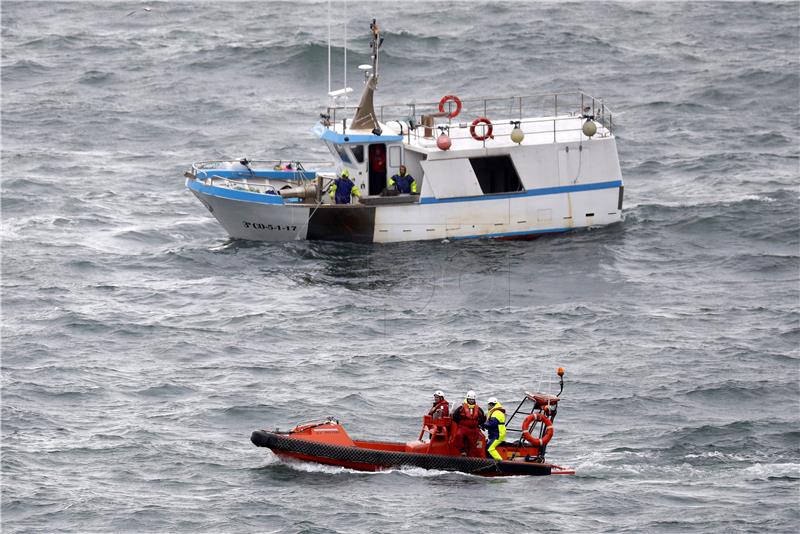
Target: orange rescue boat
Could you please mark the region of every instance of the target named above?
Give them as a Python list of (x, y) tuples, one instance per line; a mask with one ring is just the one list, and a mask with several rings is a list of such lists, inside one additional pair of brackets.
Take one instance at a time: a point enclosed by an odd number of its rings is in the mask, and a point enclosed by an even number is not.
[[(323, 420), (299, 424), (288, 432), (259, 430), (252, 433), (251, 441), (257, 446), (270, 448), (278, 457), (343, 467), (363, 471), (377, 471), (407, 466), (467, 473), (486, 476), (573, 474), (575, 471), (545, 462), (546, 448), (554, 433), (553, 426), (563, 386), (563, 368), (558, 368), (561, 389), (557, 395), (526, 392), (515, 411), (506, 421), (507, 433), (520, 435), (516, 440), (504, 442), (496, 448), (504, 460), (495, 460), (485, 454), (485, 437), (480, 434), (479, 456), (463, 456), (458, 445), (453, 440), (457, 427), (450, 417), (433, 418), (425, 414), (418, 439), (404, 443), (377, 441), (353, 440), (338, 421), (330, 417)], [(516, 419), (525, 418), (516, 430), (510, 423)]]

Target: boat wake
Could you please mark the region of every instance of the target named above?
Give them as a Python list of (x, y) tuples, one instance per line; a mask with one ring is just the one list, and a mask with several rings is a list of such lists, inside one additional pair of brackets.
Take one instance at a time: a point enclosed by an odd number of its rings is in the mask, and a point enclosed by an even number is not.
[(295, 471), (306, 473), (317, 473), (333, 475), (381, 476), (385, 476), (399, 474), (415, 478), (463, 477), (467, 477), (471, 479), (485, 479), (485, 477), (473, 474), (433, 469), (429, 470), (411, 466), (375, 471), (363, 471), (342, 467), (304, 462), (292, 459), (281, 460), (271, 453), (267, 466), (283, 465), (288, 467)]

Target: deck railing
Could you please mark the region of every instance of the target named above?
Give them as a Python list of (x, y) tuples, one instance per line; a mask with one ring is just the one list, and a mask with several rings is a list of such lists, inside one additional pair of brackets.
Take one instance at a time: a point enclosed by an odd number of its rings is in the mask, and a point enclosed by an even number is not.
[[(458, 116), (453, 118), (437, 117), (436, 126), (448, 126), (469, 124), (478, 117), (485, 117), (491, 120), (513, 120), (525, 123), (547, 121), (553, 123), (553, 133), (567, 131), (558, 129), (557, 122), (563, 118), (570, 118), (588, 116), (600, 124), (609, 132), (613, 132), (614, 128), (612, 111), (599, 99), (578, 90), (574, 91), (526, 96), (515, 96), (502, 98), (490, 97), (461, 100), (462, 108)], [(413, 130), (421, 126), (421, 116), (439, 114), (439, 102), (413, 102), (407, 103), (381, 105), (377, 110), (379, 122), (396, 121), (404, 122), (411, 125)], [(338, 107), (328, 107), (327, 115), (332, 125), (336, 125), (343, 119), (350, 119), (356, 111), (356, 107)], [(457, 108), (452, 100), (445, 103), (444, 112), (450, 114)], [(547, 117), (542, 120), (537, 117)], [(522, 121), (527, 117), (529, 121)]]
[[(247, 165), (251, 167), (253, 171), (237, 169), (245, 176), (250, 172), (257, 173), (272, 170), (272, 171), (305, 172), (307, 165), (314, 169), (314, 165), (321, 164), (325, 164), (330, 165), (330, 161), (309, 161), (287, 160), (246, 160)], [(230, 164), (238, 164), (244, 166), (241, 160), (209, 160), (192, 164), (192, 169), (195, 175), (199, 171), (224, 170), (231, 170)], [(291, 165), (291, 169), (286, 167)]]
[[(193, 163), (191, 171), (184, 173), (187, 178), (200, 180), (211, 186), (219, 186), (253, 192), (278, 194), (276, 188), (269, 184), (267, 180), (274, 179), (281, 180), (285, 182), (297, 182), (306, 183), (315, 180), (316, 176), (322, 176), (319, 172), (305, 168), (308, 164), (312, 169), (318, 166), (331, 166), (331, 161), (307, 161), (303, 162), (282, 160), (247, 160), (248, 168), (242, 169), (241, 161), (233, 160), (214, 160)], [(285, 168), (287, 163), (293, 164), (291, 169)], [(239, 164), (238, 168), (232, 167), (232, 165)]]

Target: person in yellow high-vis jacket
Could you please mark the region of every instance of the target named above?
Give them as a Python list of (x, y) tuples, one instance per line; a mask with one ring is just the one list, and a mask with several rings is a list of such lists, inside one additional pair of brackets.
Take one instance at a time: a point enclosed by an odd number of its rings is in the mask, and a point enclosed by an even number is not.
[(350, 178), (350, 172), (345, 168), (340, 174), (339, 178), (335, 179), (333, 183), (330, 187), (329, 192), (331, 203), (340, 204), (351, 204), (351, 196), (354, 197), (360, 198), (360, 192), (358, 188)]
[(488, 410), (484, 427), (488, 431), (487, 444), (487, 453), (493, 458), (499, 461), (504, 459), (496, 449), (497, 446), (504, 442), (506, 436), (505, 415), (505, 410), (495, 397), (490, 397), (487, 402)]
[(393, 175), (388, 182), (389, 189), (395, 189), (402, 194), (417, 194), (417, 185), (415, 180), (412, 175), (407, 174), (407, 169), (405, 165), (400, 165), (398, 174)]

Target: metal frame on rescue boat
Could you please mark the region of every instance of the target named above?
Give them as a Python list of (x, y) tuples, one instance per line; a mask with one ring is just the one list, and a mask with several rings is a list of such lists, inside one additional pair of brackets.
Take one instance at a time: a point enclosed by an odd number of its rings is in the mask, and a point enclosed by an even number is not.
[[(522, 400), (506, 422), (507, 432), (519, 433), (520, 437), (513, 443), (517, 446), (522, 446), (524, 440), (540, 448), (538, 459), (543, 461), (547, 445), (553, 435), (553, 426), (557, 413), (557, 405), (564, 387), (564, 368), (559, 367), (557, 371), (560, 381), (560, 389), (556, 395), (525, 392), (526, 396)], [(520, 429), (512, 428), (510, 424), (516, 415), (526, 413), (526, 418)], [(538, 433), (538, 443), (527, 439), (526, 434), (533, 436), (533, 430), (537, 423), (542, 423)], [(525, 428), (528, 418), (533, 415), (540, 415), (541, 418), (537, 417), (529, 428)], [(528, 402), (532, 403), (530, 410), (522, 408)]]

